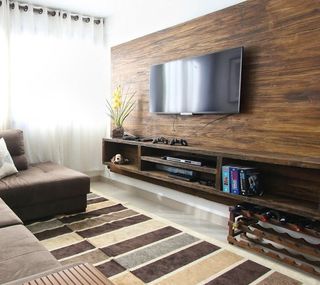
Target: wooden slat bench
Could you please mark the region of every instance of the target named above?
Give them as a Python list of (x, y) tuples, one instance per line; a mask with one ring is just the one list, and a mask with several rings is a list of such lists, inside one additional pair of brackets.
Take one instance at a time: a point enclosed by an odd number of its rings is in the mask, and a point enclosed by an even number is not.
[(23, 285), (72, 285), (76, 284), (83, 285), (115, 285), (111, 281), (106, 278), (103, 274), (90, 264), (79, 264), (81, 265), (76, 265), (72, 267), (46, 275), (30, 281), (23, 283)]

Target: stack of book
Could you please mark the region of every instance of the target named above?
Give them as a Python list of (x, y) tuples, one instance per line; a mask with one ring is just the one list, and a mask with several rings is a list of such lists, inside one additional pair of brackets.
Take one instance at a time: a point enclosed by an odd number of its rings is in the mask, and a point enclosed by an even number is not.
[(261, 179), (261, 175), (258, 169), (250, 167), (244, 167), (238, 166), (226, 165), (222, 167), (222, 183), (223, 187), (222, 191), (224, 192), (238, 195), (251, 196), (257, 195), (260, 196), (263, 194)]

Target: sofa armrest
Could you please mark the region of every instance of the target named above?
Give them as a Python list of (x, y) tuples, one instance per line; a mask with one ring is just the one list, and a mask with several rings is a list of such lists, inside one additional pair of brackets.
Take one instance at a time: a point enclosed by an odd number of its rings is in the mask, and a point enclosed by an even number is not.
[(0, 198), (0, 228), (1, 228), (14, 225), (23, 224), (19, 217), (8, 207), (4, 201)]

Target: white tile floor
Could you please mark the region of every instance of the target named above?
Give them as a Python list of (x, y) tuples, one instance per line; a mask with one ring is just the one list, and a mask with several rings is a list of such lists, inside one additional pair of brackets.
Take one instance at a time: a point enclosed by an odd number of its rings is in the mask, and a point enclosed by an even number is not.
[(226, 247), (239, 254), (257, 262), (259, 262), (271, 268), (298, 280), (304, 284), (319, 285), (320, 281), (308, 274), (305, 274), (290, 267), (261, 256), (253, 254), (237, 247), (228, 245), (226, 240), (227, 234), (227, 227), (215, 224), (210, 216), (206, 219), (202, 211), (201, 215), (197, 210), (190, 209), (190, 206), (184, 205), (171, 199), (160, 197), (153, 193), (123, 184), (111, 180), (107, 181), (97, 181), (91, 182), (91, 191), (101, 195), (109, 197), (131, 205), (137, 208), (153, 214), (194, 231), (207, 237), (224, 243)]
[(201, 234), (226, 242), (227, 232), (227, 227), (223, 227), (214, 223), (211, 221), (203, 218), (203, 215), (197, 215), (195, 211), (190, 211), (189, 206), (181, 207), (181, 203), (175, 202), (175, 201), (163, 198), (159, 202), (159, 197), (152, 193), (143, 190), (127, 189), (124, 184), (122, 188), (120, 183), (92, 182), (91, 185), (91, 189), (96, 193), (114, 198), (123, 202), (127, 202), (136, 207), (149, 212), (183, 226), (191, 229)]

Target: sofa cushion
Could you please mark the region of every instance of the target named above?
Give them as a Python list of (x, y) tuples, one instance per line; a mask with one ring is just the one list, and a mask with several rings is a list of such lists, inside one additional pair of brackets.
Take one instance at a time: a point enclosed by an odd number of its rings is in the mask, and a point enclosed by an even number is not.
[(10, 154), (8, 150), (5, 142), (3, 138), (0, 138), (0, 179), (10, 175), (14, 174), (18, 172), (12, 159)]
[(0, 284), (35, 274), (43, 271), (61, 267), (59, 263), (50, 252), (48, 252), (32, 234), (31, 232), (22, 225), (15, 225), (0, 229), (0, 245), (1, 243), (0, 252)]
[(73, 170), (50, 162), (45, 162), (32, 165), (26, 170), (18, 172), (18, 173), (0, 180), (0, 197), (13, 209), (32, 205), (36, 205), (40, 203), (54, 201), (74, 197), (81, 195), (85, 195), (89, 192), (90, 186), (90, 180), (88, 176), (79, 172)]
[(10, 154), (13, 160), (15, 165), (18, 170), (24, 170), (28, 168), (28, 163), (25, 154), (24, 146), (23, 133), (21, 130), (16, 130), (12, 129), (10, 130), (6, 130), (0, 131), (0, 138), (4, 138), (5, 141)]
[(12, 210), (6, 205), (4, 201), (0, 198), (0, 228), (13, 225), (22, 224), (22, 222)]

